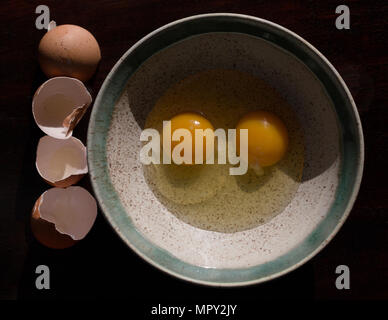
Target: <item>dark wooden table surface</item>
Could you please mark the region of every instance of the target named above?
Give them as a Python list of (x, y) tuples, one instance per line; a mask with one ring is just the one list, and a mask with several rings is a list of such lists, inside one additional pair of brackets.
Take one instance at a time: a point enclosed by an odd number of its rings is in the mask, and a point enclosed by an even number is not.
[[(1, 134), (0, 227), (0, 298), (12, 299), (103, 298), (133, 297), (144, 303), (169, 301), (186, 303), (201, 300), (227, 302), (268, 299), (388, 299), (388, 160), (388, 132), (387, 27), (388, 3), (384, 1), (275, 1), (199, 0), (47, 1), (31, 1), (13, 0), (0, 2), (0, 130)], [(45, 248), (35, 241), (29, 229), (30, 212), (35, 201), (49, 186), (42, 181), (35, 168), (35, 154), (38, 140), (43, 134), (34, 123), (31, 112), (31, 100), (34, 92), (45, 79), (37, 63), (37, 46), (45, 31), (35, 29), (35, 7), (40, 4), (48, 4), (53, 19), (59, 24), (71, 23), (83, 26), (93, 33), (101, 46), (102, 60), (97, 75), (86, 85), (95, 97), (105, 77), (114, 64), (131, 45), (153, 30), (171, 21), (191, 15), (209, 12), (234, 12), (257, 16), (276, 22), (297, 33), (311, 43), (327, 57), (339, 71), (355, 98), (363, 125), (366, 148), (365, 171), (358, 199), (347, 221), (339, 233), (321, 253), (296, 271), (268, 283), (245, 288), (227, 289), (207, 288), (177, 280), (155, 269), (129, 250), (113, 231), (100, 213), (90, 234), (73, 248), (57, 251)], [(39, 290), (35, 288), (35, 267), (41, 264), (49, 265), (51, 272), (51, 290)], [(341, 4), (348, 4), (351, 15), (351, 30), (336, 30), (335, 25), (335, 8)], [(336, 276), (335, 269), (341, 263), (350, 267), (351, 290), (337, 290), (334, 284)], [(89, 113), (76, 129), (74, 135), (85, 141)], [(88, 179), (83, 179), (81, 184), (90, 190)]]

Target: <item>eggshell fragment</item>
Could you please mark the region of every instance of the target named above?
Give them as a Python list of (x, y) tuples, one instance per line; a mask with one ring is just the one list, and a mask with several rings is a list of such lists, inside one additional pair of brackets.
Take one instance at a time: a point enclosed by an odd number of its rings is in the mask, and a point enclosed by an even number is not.
[(43, 132), (52, 137), (59, 139), (66, 139), (72, 135), (73, 130), (85, 113), (92, 101), (92, 97), (82, 82), (76, 79), (67, 77), (57, 77), (48, 80), (39, 87), (35, 93), (32, 103), (32, 111), (36, 123)]
[(76, 186), (65, 188), (52, 188), (43, 193), (36, 202), (33, 209), (31, 220), (32, 231), (37, 240), (47, 247), (54, 248), (66, 248), (74, 244), (79, 240), (83, 239), (91, 229), (96, 218), (97, 212), (97, 205), (95, 200), (91, 194), (84, 188)]
[(43, 71), (48, 77), (63, 76), (67, 76), (76, 78), (82, 81), (86, 81), (90, 79), (94, 73), (101, 58), (100, 48), (94, 36), (87, 30), (79, 26), (69, 25), (61, 25), (51, 29), (44, 35), (39, 44), (39, 62)]
[(37, 149), (36, 166), (38, 172), (45, 181), (54, 186), (59, 187), (67, 187), (78, 182), (88, 171), (87, 162), (86, 148), (81, 141), (74, 137), (65, 140), (61, 139), (56, 139), (49, 136), (44, 136), (39, 141)]
[(54, 224), (45, 220), (40, 217), (39, 207), (42, 199), (42, 195), (36, 202), (33, 209), (31, 219), (31, 228), (32, 232), (37, 240), (42, 244), (47, 247), (55, 249), (62, 249), (70, 247), (74, 245), (77, 241), (74, 240), (68, 235), (60, 233), (57, 231)]
[(56, 26), (56, 22), (53, 20), (49, 22), (47, 29), (49, 31), (55, 28)]

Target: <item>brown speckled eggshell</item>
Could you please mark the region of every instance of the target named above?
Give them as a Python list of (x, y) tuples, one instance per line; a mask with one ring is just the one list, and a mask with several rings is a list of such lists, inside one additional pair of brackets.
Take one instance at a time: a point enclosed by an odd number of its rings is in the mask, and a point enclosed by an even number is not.
[(101, 58), (101, 54), (99, 46), (96, 40), (92, 34), (84, 28), (74, 25), (60, 25), (49, 31), (42, 38), (39, 45), (39, 62), (43, 72), (49, 77), (64, 76), (74, 77), (82, 81), (88, 81), (93, 75)]

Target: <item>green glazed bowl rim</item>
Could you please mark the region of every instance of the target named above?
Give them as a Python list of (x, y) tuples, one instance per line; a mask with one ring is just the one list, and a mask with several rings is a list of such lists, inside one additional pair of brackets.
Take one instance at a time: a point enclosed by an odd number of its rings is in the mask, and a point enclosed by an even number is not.
[[(345, 83), (337, 71), (319, 51), (295, 33), (275, 23), (256, 17), (230, 13), (214, 13), (192, 16), (172, 22), (152, 32), (137, 42), (119, 59), (106, 78), (96, 98), (90, 119), (87, 138), (89, 170), (92, 186), (103, 214), (123, 241), (142, 258), (154, 266), (175, 277), (196, 283), (214, 286), (238, 286), (254, 284), (270, 280), (283, 275), (297, 268), (309, 260), (325, 247), (338, 231), (348, 216), (358, 193), (362, 176), (364, 160), (364, 145), (362, 127), (355, 103)], [(340, 177), (334, 201), (325, 217), (301, 243), (283, 255), (271, 261), (251, 267), (234, 269), (219, 269), (196, 266), (180, 260), (147, 239), (137, 230), (122, 205), (109, 177), (106, 154), (106, 140), (115, 103), (120, 96), (129, 78), (150, 56), (176, 42), (192, 36), (211, 32), (234, 32), (247, 34), (264, 39), (290, 52), (305, 64), (323, 84), (334, 105), (339, 120), (341, 140), (341, 160)]]

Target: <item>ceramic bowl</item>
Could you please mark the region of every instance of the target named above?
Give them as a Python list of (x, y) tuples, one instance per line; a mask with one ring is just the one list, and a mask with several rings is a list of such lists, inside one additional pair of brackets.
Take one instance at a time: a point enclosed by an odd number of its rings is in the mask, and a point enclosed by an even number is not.
[[(205, 14), (179, 20), (157, 29), (133, 45), (118, 61), (105, 80), (94, 104), (88, 131), (88, 157), (91, 180), (98, 201), (105, 216), (114, 229), (127, 245), (145, 260), (160, 269), (179, 278), (197, 283), (216, 286), (240, 286), (267, 281), (295, 269), (313, 257), (333, 238), (349, 214), (358, 192), (363, 170), (363, 138), (361, 124), (353, 98), (339, 74), (321, 53), (296, 34), (274, 23), (254, 17), (236, 14)], [(305, 147), (305, 161), (302, 181), (293, 199), (284, 211), (268, 222), (253, 229), (230, 233), (214, 232), (197, 228), (180, 220), (161, 203), (147, 184), (139, 158), (141, 144), (139, 138), (147, 115), (163, 92), (173, 84), (194, 73), (213, 68), (234, 69), (247, 72), (262, 79), (275, 89), (289, 102), (303, 127)]]

